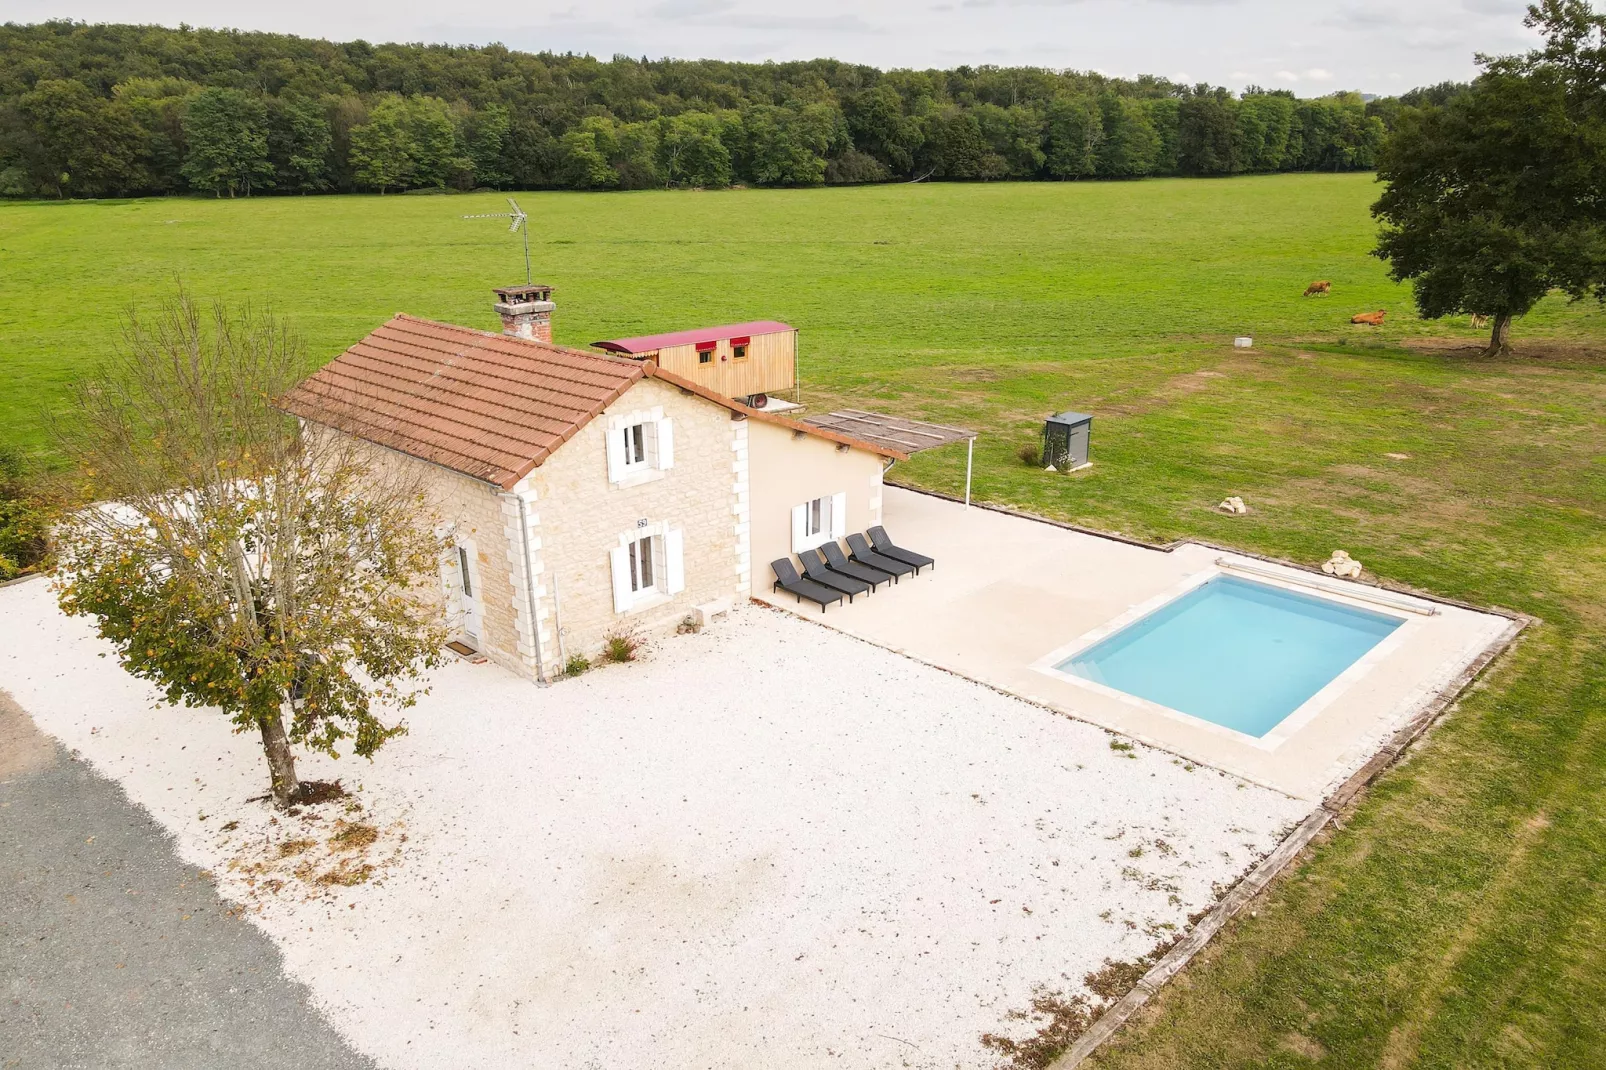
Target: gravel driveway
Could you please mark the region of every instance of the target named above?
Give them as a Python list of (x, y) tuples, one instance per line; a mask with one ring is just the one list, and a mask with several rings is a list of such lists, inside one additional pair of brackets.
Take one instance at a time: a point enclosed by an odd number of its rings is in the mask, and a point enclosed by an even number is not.
[[(777, 611), (750, 607), (701, 635), (662, 640), (637, 664), (608, 667), (542, 690), (489, 665), (445, 667), (399, 737), (373, 761), (305, 759), (303, 775), (344, 780), (352, 798), (282, 820), (257, 801), (266, 779), (260, 750), (213, 711), (158, 707), (151, 689), (118, 671), (83, 622), (60, 617), (42, 583), (0, 589), (0, 686), (158, 818), (187, 860), (219, 872), (219, 889), (269, 934), (335, 1029), (384, 1066), (455, 1069), (520, 1067), (992, 1067), (983, 1033), (1030, 1034), (1033, 1024), (1010, 1017), (1043, 989), (1070, 992), (1107, 958), (1134, 960), (1174, 933), (1305, 815), (1306, 804), (1167, 755)], [(354, 822), (372, 839), (360, 859), (340, 852)]]

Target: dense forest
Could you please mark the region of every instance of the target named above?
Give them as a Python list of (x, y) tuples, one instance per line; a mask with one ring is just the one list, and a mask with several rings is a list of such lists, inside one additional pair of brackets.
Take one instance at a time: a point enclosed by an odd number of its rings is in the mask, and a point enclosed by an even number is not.
[(467, 47), (329, 42), (278, 34), (61, 21), (0, 27), (0, 197), (98, 197), (196, 192), (226, 195), (494, 187), (604, 189), (747, 184), (787, 186), (908, 180), (1069, 179), (1371, 169), (1384, 135), (1401, 108), (1456, 92), (1452, 85), (1369, 102), (1352, 92), (1301, 101), (1288, 92), (1250, 89), (1239, 97), (1215, 87), (1032, 68), (961, 67), (946, 71), (881, 70), (827, 60), (758, 64), (519, 53), (498, 45)]

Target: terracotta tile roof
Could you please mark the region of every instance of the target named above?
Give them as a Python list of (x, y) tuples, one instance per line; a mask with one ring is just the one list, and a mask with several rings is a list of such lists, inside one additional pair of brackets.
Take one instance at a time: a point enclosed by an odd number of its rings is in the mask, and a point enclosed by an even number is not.
[(508, 489), (646, 374), (637, 362), (398, 314), (279, 399), (284, 411)]

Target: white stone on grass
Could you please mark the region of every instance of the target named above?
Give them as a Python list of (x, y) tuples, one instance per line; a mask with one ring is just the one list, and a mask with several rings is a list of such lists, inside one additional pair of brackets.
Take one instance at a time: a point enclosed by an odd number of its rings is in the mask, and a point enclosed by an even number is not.
[(218, 874), (219, 888), (273, 939), (336, 1028), (385, 1067), (461, 1069), (523, 1067), (993, 1067), (980, 1035), (1031, 1031), (1006, 1015), (1027, 1008), (1038, 986), (1074, 991), (1087, 971), (1144, 954), (1272, 848), (1310, 805), (1143, 747), (1114, 751), (1107, 733), (780, 612), (744, 607), (725, 626), (660, 642), (641, 660), (540, 689), (491, 665), (449, 664), (434, 676), (434, 691), (405, 717), (411, 729), (369, 761), (302, 757), (303, 777), (344, 780), (377, 827), (406, 829), (402, 859), (365, 884), (319, 892), (294, 882), (273, 895), (227, 864), (285, 834), (262, 802), (266, 769), (252, 735), (235, 736), (217, 712), (161, 706), (153, 688), (122, 673), (86, 621), (61, 617), (43, 581), (0, 589), (0, 683), (44, 728), (121, 785), (172, 833), (184, 858)]
[(1353, 559), (1344, 550), (1335, 550), (1329, 560), (1323, 563), (1321, 568), (1324, 573), (1340, 578), (1351, 579), (1356, 579), (1362, 574), (1363, 568), (1360, 562)]

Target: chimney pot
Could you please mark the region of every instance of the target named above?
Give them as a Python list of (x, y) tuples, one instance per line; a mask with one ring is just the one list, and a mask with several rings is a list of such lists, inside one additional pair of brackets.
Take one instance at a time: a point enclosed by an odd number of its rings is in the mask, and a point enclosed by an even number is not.
[(493, 288), (498, 299), (494, 307), (502, 321), (504, 335), (548, 343), (552, 342), (552, 316), (555, 306), (551, 299), (553, 287), (546, 284), (527, 284), (520, 286)]

